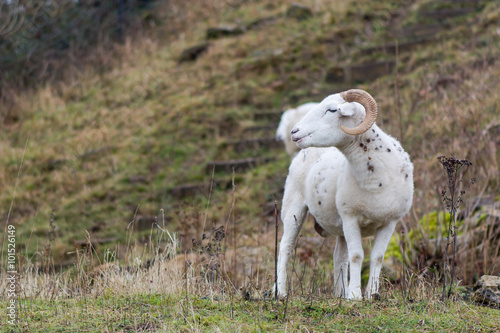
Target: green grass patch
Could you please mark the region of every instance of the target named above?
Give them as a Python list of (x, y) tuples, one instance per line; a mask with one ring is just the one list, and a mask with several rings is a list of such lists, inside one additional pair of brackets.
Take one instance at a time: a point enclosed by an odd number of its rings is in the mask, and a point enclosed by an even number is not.
[(464, 302), (455, 302), (441, 303), (437, 301), (421, 301), (417, 303), (406, 303), (400, 300), (384, 300), (371, 302), (351, 302), (334, 299), (316, 299), (309, 301), (293, 298), (287, 302), (270, 300), (247, 301), (237, 297), (222, 296), (218, 299), (183, 294), (179, 295), (137, 294), (127, 296), (111, 295), (94, 298), (61, 299), (54, 301), (30, 300), (20, 300), (19, 325), (13, 330), (2, 324), (7, 331), (54, 332), (78, 331), (83, 330), (124, 332), (146, 330), (158, 332), (179, 331), (191, 332), (196, 331), (229, 331), (252, 332), (259, 331), (278, 332), (285, 329), (290, 330), (366, 332), (381, 332), (436, 331), (447, 332), (494, 331), (500, 329), (498, 318), (498, 310), (480, 307)]

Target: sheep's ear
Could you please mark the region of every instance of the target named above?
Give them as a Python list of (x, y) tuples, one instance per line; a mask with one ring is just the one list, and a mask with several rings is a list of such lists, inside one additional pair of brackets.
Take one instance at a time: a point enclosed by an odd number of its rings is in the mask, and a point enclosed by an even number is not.
[(345, 102), (347, 103), (340, 104), (337, 108), (337, 109), (341, 116), (346, 117), (350, 117), (354, 115), (355, 113), (356, 105), (353, 103)]

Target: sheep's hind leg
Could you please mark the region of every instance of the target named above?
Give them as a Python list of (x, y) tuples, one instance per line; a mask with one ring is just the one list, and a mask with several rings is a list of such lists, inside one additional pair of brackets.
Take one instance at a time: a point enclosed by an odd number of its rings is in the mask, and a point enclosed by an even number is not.
[(397, 221), (395, 221), (384, 227), (379, 229), (375, 235), (374, 245), (370, 255), (370, 272), (368, 284), (366, 290), (366, 296), (368, 300), (374, 295), (378, 293), (379, 285), (379, 280), (382, 264), (387, 247), (391, 237), (394, 231)]
[[(287, 198), (285, 194), (282, 216), (283, 226), (284, 230), (280, 245), (278, 259), (278, 297), (286, 297), (287, 277), (287, 265), (294, 248), (295, 244), (304, 221), (307, 210), (306, 206), (302, 204), (297, 200), (286, 200)], [(275, 290), (273, 286), (272, 294), (274, 295)]]
[(348, 252), (346, 240), (343, 236), (337, 236), (336, 244), (334, 251), (334, 288), (336, 297), (347, 297), (347, 292), (348, 280), (347, 282), (348, 274)]

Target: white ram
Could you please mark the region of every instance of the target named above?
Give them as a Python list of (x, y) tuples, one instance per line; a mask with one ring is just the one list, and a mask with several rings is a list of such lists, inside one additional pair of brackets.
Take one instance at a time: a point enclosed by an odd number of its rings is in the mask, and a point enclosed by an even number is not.
[[(386, 249), (397, 222), (408, 212), (412, 204), (413, 192), (413, 166), (408, 155), (397, 140), (386, 134), (376, 125), (377, 105), (373, 97), (363, 90), (353, 89), (339, 94), (330, 95), (308, 113), (291, 131), (292, 139), (302, 150), (292, 162), (286, 182), (281, 214), (284, 230), (279, 250), (277, 291), (280, 296), (286, 296), (286, 275), (287, 265), (308, 210), (315, 218), (316, 222), (326, 235), (337, 236), (334, 252), (334, 287), (336, 296), (362, 300), (361, 283), (361, 268), (364, 256), (361, 237), (375, 236), (370, 259), (370, 274), (366, 292), (367, 299), (378, 292), (380, 272)], [(347, 288), (348, 267), (350, 271), (350, 280)]]
[(276, 131), (276, 140), (284, 142), (285, 149), (288, 155), (292, 158), (297, 154), (300, 150), (296, 144), (291, 140), (290, 133), (294, 126), (315, 106), (320, 103), (307, 103), (300, 106), (295, 109), (291, 109), (287, 110), (283, 113), (281, 117), (280, 122)]

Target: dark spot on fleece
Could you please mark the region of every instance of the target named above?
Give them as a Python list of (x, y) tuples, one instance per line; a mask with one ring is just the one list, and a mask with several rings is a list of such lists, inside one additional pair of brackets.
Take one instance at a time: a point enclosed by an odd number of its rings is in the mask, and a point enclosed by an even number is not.
[(368, 165), (368, 171), (369, 171), (373, 172), (374, 170), (374, 166), (369, 164)]
[(391, 152), (391, 149), (387, 148), (387, 152)]
[(364, 147), (364, 144), (362, 143), (360, 143), (360, 147)]
[(379, 187), (382, 187), (382, 183), (379, 183)]
[(318, 201), (318, 205), (321, 205), (321, 201)]
[(405, 180), (406, 179), (409, 177), (407, 173), (405, 176)]

